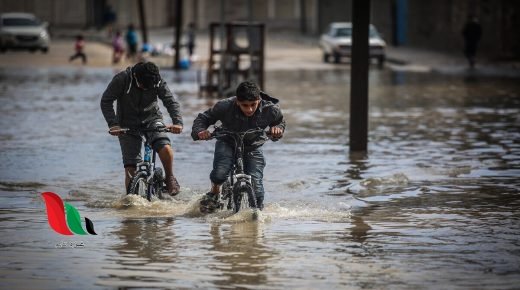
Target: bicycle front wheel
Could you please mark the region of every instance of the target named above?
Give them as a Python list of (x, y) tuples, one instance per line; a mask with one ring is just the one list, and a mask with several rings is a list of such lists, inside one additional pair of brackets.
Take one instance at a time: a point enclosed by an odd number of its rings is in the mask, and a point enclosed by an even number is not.
[(234, 208), (233, 209), (236, 214), (239, 211), (243, 205), (244, 208), (248, 206), (253, 209), (257, 208), (256, 199), (256, 197), (254, 191), (250, 189), (251, 190), (242, 190), (234, 192), (233, 197)]
[(148, 186), (146, 182), (146, 173), (142, 172), (138, 172), (132, 179), (130, 183), (128, 194), (132, 194), (141, 196), (150, 200), (148, 197)]

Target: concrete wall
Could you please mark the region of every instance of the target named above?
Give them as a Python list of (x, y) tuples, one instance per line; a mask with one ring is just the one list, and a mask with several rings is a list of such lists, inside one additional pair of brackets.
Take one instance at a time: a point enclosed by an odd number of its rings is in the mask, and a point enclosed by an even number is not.
[(468, 15), (477, 15), (482, 26), (483, 32), (479, 50), (480, 54), (492, 57), (508, 57), (515, 56), (520, 57), (520, 40), (518, 29), (520, 22), (518, 15), (520, 11), (520, 1), (508, 0), (460, 0), (456, 1), (446, 0), (409, 0), (409, 8), (408, 45), (445, 51), (458, 52), (462, 53), (463, 43), (461, 32), (467, 19)]
[(67, 26), (75, 28), (84, 28), (87, 21), (87, 6), (85, 1), (79, 0), (49, 0), (45, 1), (31, 0), (0, 0), (0, 12), (25, 12), (34, 14), (43, 21), (47, 21), (52, 26)]
[[(489, 56), (520, 56), (520, 38), (517, 30), (520, 25), (520, 0), (406, 0), (407, 9), (406, 45), (460, 53), (462, 46), (461, 30), (469, 14), (474, 14), (479, 17), (483, 28), (483, 38), (481, 43), (480, 52)], [(137, 0), (0, 0), (0, 12), (30, 12), (50, 23), (51, 27), (64, 28), (85, 28), (98, 27), (101, 22), (105, 4), (111, 5), (117, 12), (117, 27), (123, 29), (131, 22), (139, 27), (139, 20)], [(252, 0), (253, 10), (253, 20), (265, 23), (268, 30), (288, 30), (297, 33), (300, 29), (301, 5), (305, 5), (307, 33), (317, 35), (321, 34), (331, 21), (352, 21), (352, 0)], [(218, 22), (220, 18), (220, 0), (184, 0), (183, 15), (184, 26), (193, 21), (197, 28), (205, 30), (211, 22)], [(398, 0), (371, 0), (371, 21), (383, 35), (387, 43), (392, 43), (395, 33), (392, 7)], [(175, 22), (175, 0), (144, 0), (148, 28), (172, 26)], [(225, 21), (248, 20), (248, 0), (225, 0)]]

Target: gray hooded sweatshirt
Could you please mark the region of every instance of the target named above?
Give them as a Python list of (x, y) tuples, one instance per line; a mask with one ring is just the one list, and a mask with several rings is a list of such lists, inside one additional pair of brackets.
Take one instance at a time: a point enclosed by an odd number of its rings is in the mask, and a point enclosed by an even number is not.
[[(167, 109), (173, 124), (182, 125), (182, 119), (180, 113), (180, 106), (165, 82), (162, 78), (157, 87), (152, 89), (144, 90), (137, 87), (135, 79), (132, 73), (132, 67), (129, 67), (125, 70), (115, 75), (102, 96), (100, 104), (103, 115), (109, 127), (118, 126), (125, 128), (137, 129), (144, 127), (148, 124), (155, 121), (163, 121), (162, 114), (158, 105), (158, 98), (162, 100), (163, 104)], [(115, 113), (113, 104), (117, 99), (117, 110)]]
[[(199, 114), (194, 121), (191, 133), (193, 140), (198, 140), (198, 133), (206, 129), (220, 120), (224, 129), (235, 132), (243, 132), (252, 129), (272, 127), (276, 126), (282, 128), (285, 132), (285, 123), (282, 112), (278, 104), (279, 100), (268, 95), (262, 92), (259, 106), (253, 116), (249, 117), (244, 115), (236, 103), (236, 97), (231, 97), (217, 102), (214, 106), (203, 113)], [(245, 150), (248, 151), (255, 149), (263, 145), (268, 139), (265, 133), (264, 134), (253, 136), (246, 136), (247, 139), (244, 139)]]

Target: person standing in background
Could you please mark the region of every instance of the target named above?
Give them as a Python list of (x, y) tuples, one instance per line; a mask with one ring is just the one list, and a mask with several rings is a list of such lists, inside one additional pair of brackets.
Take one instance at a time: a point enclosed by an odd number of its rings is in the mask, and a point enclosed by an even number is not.
[(127, 54), (127, 59), (135, 59), (135, 58), (137, 54), (137, 48), (138, 44), (137, 33), (133, 24), (129, 24), (127, 29), (126, 36), (126, 41), (128, 49)]
[(195, 37), (196, 39), (195, 30), (195, 25), (192, 21), (188, 26), (187, 33), (186, 31), (187, 43), (188, 55), (190, 59), (191, 60), (192, 60), (192, 56), (194, 52), (195, 44)]
[(474, 16), (469, 16), (468, 20), (463, 29), (462, 33), (464, 40), (464, 54), (468, 61), (470, 68), (474, 68), (475, 64), (475, 59), (479, 41), (480, 41), (482, 34), (482, 28), (478, 21), (478, 18)]
[(117, 15), (115, 11), (112, 7), (111, 5), (106, 5), (105, 8), (103, 15), (103, 25), (106, 29), (108, 38), (111, 38), (115, 24), (117, 20)]

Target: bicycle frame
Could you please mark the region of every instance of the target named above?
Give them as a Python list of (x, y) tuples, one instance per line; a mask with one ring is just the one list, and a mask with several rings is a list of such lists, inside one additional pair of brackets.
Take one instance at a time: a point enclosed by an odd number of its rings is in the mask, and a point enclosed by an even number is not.
[[(131, 181), (128, 189), (127, 194), (133, 194), (140, 195), (139, 192), (143, 189), (138, 187), (144, 186), (146, 191), (146, 198), (150, 201), (154, 195), (161, 199), (162, 197), (162, 191), (164, 179), (164, 174), (162, 168), (156, 167), (156, 152), (152, 147), (148, 140), (141, 134), (145, 132), (168, 132), (165, 126), (159, 126), (154, 128), (139, 130), (131, 130), (125, 129), (124, 133), (130, 131), (140, 135), (144, 144), (144, 152), (143, 161), (137, 164), (136, 172)], [(140, 184), (141, 181), (144, 184)]]
[[(246, 174), (244, 171), (244, 148), (243, 139), (248, 134), (258, 133), (263, 132), (263, 129), (250, 130), (243, 132), (232, 132), (223, 130), (216, 128), (211, 137), (218, 139), (227, 136), (232, 137), (235, 142), (235, 157), (234, 164), (229, 174), (227, 181), (222, 186), (222, 193), (221, 198), (223, 201), (227, 201), (227, 209), (233, 209), (235, 213), (240, 209), (242, 200), (245, 194), (248, 199), (248, 206), (252, 208), (257, 208), (256, 200), (256, 196), (251, 175)], [(221, 209), (225, 205), (221, 202)]]
[(146, 194), (149, 201), (153, 195), (155, 195), (153, 186), (148, 186), (153, 183), (154, 174), (156, 167), (156, 152), (151, 146), (148, 141), (143, 137), (144, 141), (144, 152), (143, 161), (137, 165), (136, 175), (140, 172), (144, 172), (146, 177), (147, 189)]

